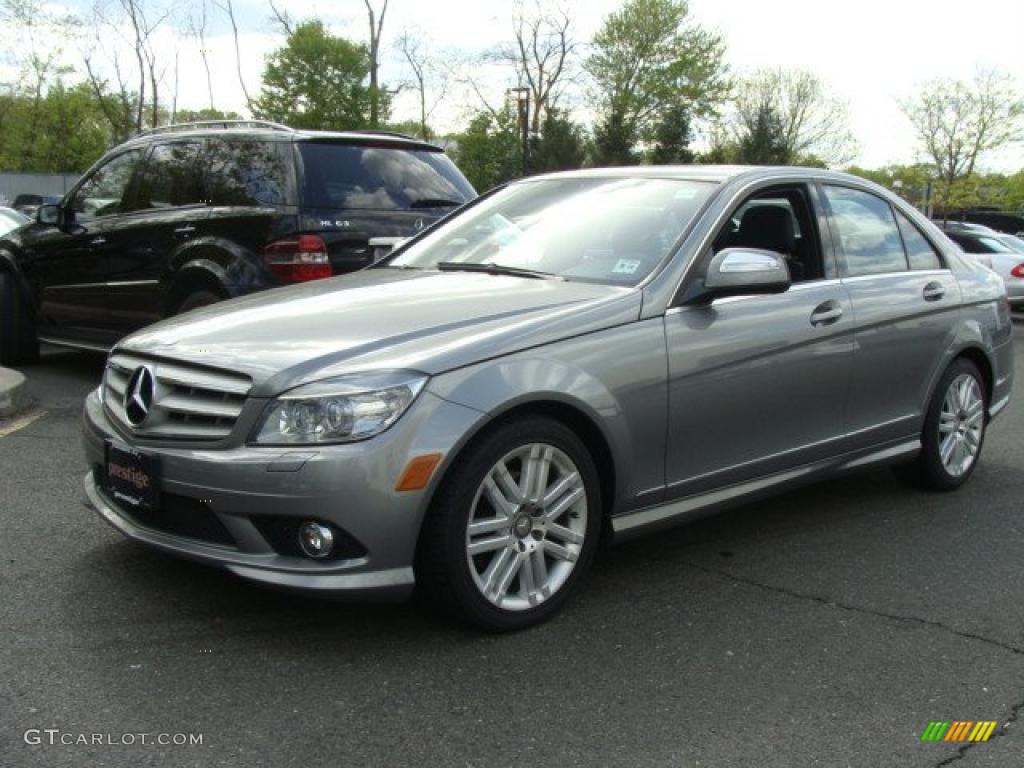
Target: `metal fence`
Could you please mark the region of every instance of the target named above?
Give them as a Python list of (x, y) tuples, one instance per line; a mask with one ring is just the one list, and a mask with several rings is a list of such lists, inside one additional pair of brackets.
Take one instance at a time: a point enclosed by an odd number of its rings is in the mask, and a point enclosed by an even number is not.
[(35, 173), (0, 172), (0, 205), (11, 205), (18, 194), (32, 194), (56, 196), (62, 196), (79, 178), (80, 174), (57, 174)]

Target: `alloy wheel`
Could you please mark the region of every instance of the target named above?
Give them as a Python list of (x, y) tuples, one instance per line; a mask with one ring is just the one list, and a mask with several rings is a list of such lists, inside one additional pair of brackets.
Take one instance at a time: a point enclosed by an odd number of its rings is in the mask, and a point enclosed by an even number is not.
[(953, 477), (961, 477), (970, 469), (977, 457), (981, 444), (985, 424), (984, 399), (979, 382), (968, 373), (962, 373), (952, 381), (945, 395), (938, 423), (940, 459), (945, 470)]

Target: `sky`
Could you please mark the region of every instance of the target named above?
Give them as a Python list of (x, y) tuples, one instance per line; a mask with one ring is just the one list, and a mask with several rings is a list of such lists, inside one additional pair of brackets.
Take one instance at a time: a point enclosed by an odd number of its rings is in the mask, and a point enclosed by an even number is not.
[[(848, 105), (851, 127), (861, 146), (855, 164), (870, 167), (920, 160), (912, 127), (899, 108), (899, 99), (912, 96), (920, 84), (937, 77), (971, 78), (979, 68), (994, 68), (1014, 75), (1024, 89), (1024, 3), (1020, 0), (974, 0), (969, 4), (944, 0), (859, 0), (853, 4), (817, 0), (689, 0), (692, 20), (725, 36), (729, 68), (739, 76), (765, 66), (812, 70)], [(465, 64), (510, 39), (514, 0), (390, 0), (384, 31), (383, 81), (394, 84), (410, 77), (394, 42), (405, 29), (419, 35), (445, 68), (454, 74), (446, 96), (430, 120), (441, 131), (458, 129), (479, 101), (463, 79), (469, 74), (495, 103), (511, 83), (511, 70)], [(265, 0), (234, 0), (241, 33), (242, 73), (251, 91), (256, 91), (266, 55), (284, 41)], [(179, 51), (179, 107), (205, 107), (208, 99), (198, 43), (187, 36), (187, 15), (178, 12), (160, 31), (160, 49), (166, 61), (173, 61), (175, 48)], [(363, 0), (280, 0), (277, 4), (294, 19), (321, 18), (333, 33), (364, 40), (368, 30)], [(207, 37), (217, 106), (245, 113), (244, 100), (237, 78), (233, 42), (225, 18), (212, 19)], [(616, 9), (622, 0), (564, 0), (563, 5), (571, 11), (578, 40), (589, 41), (606, 14)], [(1012, 172), (1024, 166), (1024, 145), (1019, 144), (983, 159), (985, 168)], [(412, 91), (397, 96), (392, 115), (395, 120), (414, 119), (418, 112)], [(64, 42), (66, 58), (73, 65), (84, 42)], [(70, 9), (87, 6), (91, 0), (69, 0)], [(580, 93), (573, 102), (587, 116)], [(106, 39), (99, 53), (112, 47)]]

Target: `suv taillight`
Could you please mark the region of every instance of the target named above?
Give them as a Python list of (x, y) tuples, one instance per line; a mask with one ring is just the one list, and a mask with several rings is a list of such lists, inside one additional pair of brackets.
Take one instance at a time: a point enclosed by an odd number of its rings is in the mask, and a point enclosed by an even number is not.
[(1024, 262), (1015, 266), (1010, 270), (1010, 274), (1014, 277), (1019, 278), (1024, 278)]
[(263, 257), (266, 265), (277, 278), (286, 283), (294, 283), (330, 277), (334, 274), (329, 259), (326, 244), (320, 236), (312, 234), (304, 234), (293, 237), (273, 241), (264, 246)]

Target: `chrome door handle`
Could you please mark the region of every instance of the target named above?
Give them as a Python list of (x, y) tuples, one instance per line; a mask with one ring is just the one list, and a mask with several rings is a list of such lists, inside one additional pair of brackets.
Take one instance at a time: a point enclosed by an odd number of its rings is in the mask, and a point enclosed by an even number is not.
[(185, 225), (174, 229), (174, 234), (190, 234), (196, 231), (196, 227), (191, 225)]
[(810, 323), (816, 326), (832, 324), (841, 318), (843, 314), (843, 310), (837, 301), (833, 300), (829, 300), (817, 306), (813, 311), (810, 317)]
[(923, 288), (923, 296), (926, 301), (936, 301), (942, 299), (945, 294), (945, 289), (940, 282), (930, 282)]
[(103, 236), (98, 236), (89, 241), (89, 245), (93, 247), (97, 247), (106, 244), (107, 240)]

